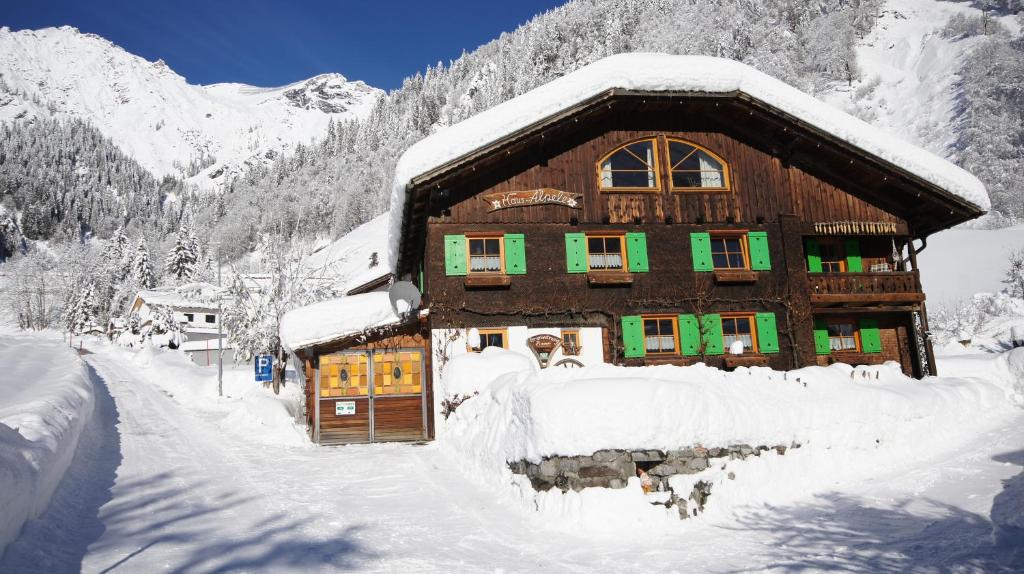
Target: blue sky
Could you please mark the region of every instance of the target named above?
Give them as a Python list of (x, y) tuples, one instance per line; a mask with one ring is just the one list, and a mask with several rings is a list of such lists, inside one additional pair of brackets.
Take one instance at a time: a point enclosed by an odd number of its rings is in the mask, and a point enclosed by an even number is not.
[(150, 60), (163, 59), (191, 83), (241, 82), (261, 86), (279, 86), (325, 72), (337, 72), (387, 90), (399, 87), (403, 78), (439, 61), (446, 62), (522, 24), (536, 14), (561, 4), (565, 0), (459, 1), (346, 1), (308, 0), (304, 1), (174, 0), (0, 0), (0, 25), (18, 29), (65, 25), (101, 35), (133, 53)]

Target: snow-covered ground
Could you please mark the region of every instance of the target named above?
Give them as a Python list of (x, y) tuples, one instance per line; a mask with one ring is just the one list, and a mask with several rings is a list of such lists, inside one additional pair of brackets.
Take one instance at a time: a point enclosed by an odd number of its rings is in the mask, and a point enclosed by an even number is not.
[[(223, 399), (216, 399), (214, 370), (190, 366), (167, 352), (130, 352), (94, 341), (84, 359), (92, 369), (96, 406), (74, 459), (46, 514), (29, 524), (0, 560), (2, 572), (131, 571), (216, 572), (235, 571), (304, 572), (351, 570), (383, 572), (584, 572), (845, 570), (850, 571), (1009, 571), (1011, 559), (1021, 560), (1020, 512), (1024, 499), (1024, 411), (993, 403), (984, 417), (969, 414), (1004, 392), (985, 381), (943, 382), (933, 396), (958, 396), (963, 413), (944, 429), (941, 418), (905, 426), (914, 436), (893, 439), (900, 449), (889, 449), (886, 442), (858, 453), (808, 444), (785, 455), (735, 461), (735, 488), (712, 496), (706, 514), (687, 522), (654, 515), (637, 489), (627, 498), (618, 491), (593, 490), (582, 495), (549, 494), (538, 498), (539, 512), (509, 495), (510, 485), (500, 485), (473, 471), (471, 458), (443, 440), (423, 446), (401, 444), (320, 448), (290, 440), (297, 432), (288, 415), (290, 397), (281, 398), (232, 374)], [(914, 410), (902, 404), (895, 379), (881, 382), (877, 399), (895, 427)], [(45, 346), (29, 362), (54, 362), (67, 351)], [(260, 403), (278, 414), (256, 425)], [(945, 443), (929, 439), (928, 427), (939, 437), (961, 436)], [(919, 393), (926, 383), (908, 383)]]

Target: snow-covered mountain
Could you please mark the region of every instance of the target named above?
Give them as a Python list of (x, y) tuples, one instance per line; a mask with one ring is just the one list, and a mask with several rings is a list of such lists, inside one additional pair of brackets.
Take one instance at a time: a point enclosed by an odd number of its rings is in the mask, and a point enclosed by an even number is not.
[(320, 138), (330, 120), (364, 118), (384, 91), (336, 74), (325, 74), (282, 87), (263, 88), (231, 83), (204, 86), (190, 84), (161, 61), (151, 62), (130, 53), (102, 37), (69, 27), (14, 31), (4, 27), (0, 29), (0, 121), (20, 118), (59, 116), (80, 118), (89, 122), (155, 175), (174, 175), (186, 178), (201, 188), (212, 189), (253, 162), (266, 161), (298, 144)]
[[(860, 78), (848, 84), (840, 83), (827, 93), (819, 95), (826, 101), (858, 116), (893, 135), (955, 161), (958, 151), (954, 148), (965, 109), (959, 99), (959, 73), (968, 54), (985, 36), (952, 37), (943, 33), (953, 16), (981, 17), (983, 11), (967, 3), (933, 0), (886, 0), (871, 32), (856, 44), (857, 63), (861, 71)], [(994, 21), (1014, 33), (1020, 32), (1014, 15), (993, 16)]]

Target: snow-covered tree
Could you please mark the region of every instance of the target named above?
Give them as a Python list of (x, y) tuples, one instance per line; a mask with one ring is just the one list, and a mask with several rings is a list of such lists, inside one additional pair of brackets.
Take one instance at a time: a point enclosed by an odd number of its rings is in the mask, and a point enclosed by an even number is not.
[(150, 261), (148, 248), (146, 243), (145, 238), (140, 238), (134, 253), (131, 266), (132, 270), (132, 277), (134, 284), (143, 289), (148, 289), (154, 287), (156, 282), (153, 267)]
[(85, 333), (90, 331), (98, 325), (98, 304), (95, 293), (95, 287), (91, 282), (82, 287), (71, 300), (64, 314), (65, 327), (69, 331), (75, 333)]
[(199, 246), (190, 222), (185, 218), (178, 232), (174, 243), (165, 260), (165, 269), (168, 276), (172, 279), (180, 281), (187, 281), (192, 279), (196, 273), (199, 260)]
[(144, 330), (146, 338), (150, 340), (151, 344), (158, 347), (178, 348), (184, 340), (181, 323), (175, 317), (171, 308), (164, 306), (157, 306), (151, 311), (149, 325)]
[(1024, 297), (1024, 249), (1018, 249), (1010, 252), (1008, 261), (1008, 265), (1003, 282), (1008, 285), (1007, 290), (1012, 296), (1019, 297)]
[(270, 275), (267, 281), (248, 282), (241, 273), (232, 273), (233, 279), (227, 294), (231, 303), (224, 309), (223, 322), (235, 351), (235, 360), (251, 360), (258, 355), (270, 355), (274, 357), (275, 364), (272, 383), (274, 392), (278, 393), (284, 378), (287, 356), (280, 339), (280, 322), (285, 313), (295, 308), (336, 295), (323, 280), (323, 270), (310, 270), (302, 264), (300, 254), (289, 248), (278, 239), (261, 241), (260, 254), (264, 272)]

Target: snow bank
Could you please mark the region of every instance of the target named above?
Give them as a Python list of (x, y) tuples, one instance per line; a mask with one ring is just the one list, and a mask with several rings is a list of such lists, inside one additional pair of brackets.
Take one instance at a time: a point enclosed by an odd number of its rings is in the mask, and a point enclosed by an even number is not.
[(409, 148), (399, 160), (392, 185), (389, 240), (390, 261), (397, 262), (407, 184), (414, 178), (608, 90), (615, 89), (649, 91), (695, 92), (724, 94), (743, 93), (907, 171), (987, 211), (991, 205), (985, 187), (977, 178), (946, 160), (884, 132), (795, 88), (739, 62), (715, 57), (638, 53), (630, 53), (607, 57), (429, 136)]
[[(657, 449), (665, 451), (689, 446), (770, 445), (802, 444), (779, 461), (774, 453), (746, 461), (734, 461), (771, 486), (716, 475), (710, 478), (729, 485), (719, 487), (719, 503), (759, 503), (785, 495), (796, 498), (813, 485), (827, 485), (836, 478), (939, 456), (1003, 415), (1012, 417), (1017, 411), (1008, 399), (1007, 381), (1013, 380), (1018, 389), (1024, 373), (1024, 351), (999, 358), (990, 355), (983, 374), (1000, 370), (999, 360), (1011, 365), (1000, 380), (948, 377), (914, 380), (903, 375), (897, 364), (855, 368), (841, 364), (782, 372), (759, 367), (726, 372), (700, 364), (692, 366), (621, 367), (606, 365), (577, 369), (508, 369), (521, 360), (514, 353), (495, 349), (487, 354), (459, 356), (446, 365), (441, 390), (476, 395), (464, 401), (447, 420), (438, 419), (438, 443), (470, 473), (538, 509), (548, 510), (578, 526), (594, 516), (638, 497), (632, 488), (595, 495), (556, 492), (534, 493), (525, 477), (510, 473), (507, 461), (528, 460), (536, 463), (548, 456), (590, 455), (601, 449)], [(634, 516), (665, 516), (647, 505)], [(591, 498), (601, 508), (586, 508)]]
[(297, 445), (309, 445), (303, 429), (295, 423), (301, 412), (303, 398), (300, 386), (292, 383), (285, 384), (278, 395), (254, 380), (253, 366), (225, 364), (223, 380), (224, 397), (218, 396), (216, 368), (202, 367), (192, 363), (182, 352), (148, 347), (135, 351), (108, 346), (99, 351), (118, 355), (119, 359), (131, 364), (135, 374), (162, 390), (181, 404), (196, 411), (209, 413), (217, 418), (216, 424), (226, 432), (242, 436), (247, 440), (266, 444)]
[(72, 460), (81, 434), (93, 410), (94, 396), (87, 370), (74, 351), (58, 340), (21, 334), (17, 338), (0, 336), (0, 363), (6, 367), (0, 382), (0, 516), (0, 552), (16, 538), (24, 523), (42, 514), (48, 506), (51, 498)]

